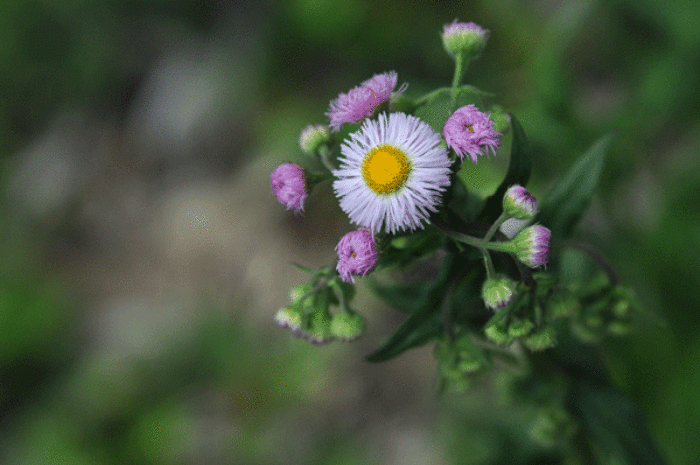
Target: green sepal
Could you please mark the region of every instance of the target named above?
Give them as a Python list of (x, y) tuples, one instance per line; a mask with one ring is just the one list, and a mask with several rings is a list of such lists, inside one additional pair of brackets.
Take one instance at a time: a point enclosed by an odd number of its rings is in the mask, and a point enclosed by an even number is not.
[(558, 238), (569, 237), (573, 228), (583, 214), (598, 183), (604, 164), (605, 158), (612, 136), (606, 135), (595, 143), (586, 153), (582, 155), (566, 174), (554, 187), (539, 205), (539, 212), (535, 218), (535, 222), (540, 222), (552, 231), (552, 236)]
[(502, 211), (503, 197), (507, 189), (514, 184), (526, 185), (530, 177), (532, 167), (532, 163), (529, 145), (524, 130), (514, 115), (510, 114), (513, 136), (511, 148), (511, 152), (508, 169), (503, 180), (496, 190), (486, 201), (479, 217), (480, 221), (487, 224), (493, 223), (498, 218)]

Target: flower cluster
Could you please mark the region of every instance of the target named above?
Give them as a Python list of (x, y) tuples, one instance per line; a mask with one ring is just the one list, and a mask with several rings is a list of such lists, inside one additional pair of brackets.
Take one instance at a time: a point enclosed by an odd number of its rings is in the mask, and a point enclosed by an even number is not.
[[(456, 66), (452, 85), (419, 95), (409, 95), (395, 71), (380, 72), (329, 102), (326, 121), (305, 126), (299, 134), (300, 162), (280, 164), (271, 174), (272, 194), (289, 210), (300, 214), (317, 184), (326, 183), (352, 229), (338, 239), (333, 262), (315, 270), (297, 266), (312, 277), (291, 291), (288, 304), (277, 310), (273, 320), (294, 335), (320, 347), (333, 341), (354, 341), (363, 335), (367, 323), (353, 302), (358, 282), (368, 284), (390, 307), (405, 310), (409, 318), (366, 360), (385, 361), (412, 347), (433, 341), (442, 384), (463, 391), (475, 376), (508, 362), (528, 364), (529, 352), (543, 351), (574, 338), (590, 344), (607, 334), (625, 334), (630, 324), (631, 295), (615, 283), (588, 289), (585, 284), (561, 284), (557, 276), (563, 256), (551, 244), (564, 244), (572, 219), (581, 213), (566, 203), (577, 189), (567, 180), (555, 189), (558, 205), (550, 196), (539, 210), (537, 200), (525, 186), (530, 178), (531, 162), (524, 131), (515, 117), (490, 101), (490, 94), (461, 83), (466, 66), (483, 52), (490, 32), (474, 23), (453, 22), (444, 26), (442, 43)], [(478, 198), (466, 174), (482, 158), (481, 167), (510, 147), (510, 165), (502, 181), (484, 198)], [(586, 174), (576, 173), (567, 179), (584, 179)], [(584, 205), (586, 199), (577, 198), (571, 204)], [(502, 134), (513, 135), (502, 145)], [(552, 256), (557, 266), (547, 266)], [(520, 366), (514, 372), (530, 372)], [(570, 332), (562, 338), (562, 327)]]
[[(513, 392), (542, 399), (553, 393), (529, 429), (532, 437), (549, 448), (578, 434), (575, 423), (580, 413), (568, 414), (569, 400), (581, 398), (579, 391), (565, 392), (587, 375), (576, 370), (558, 370), (550, 383), (542, 375), (550, 367), (562, 367), (561, 356), (579, 352), (581, 343), (592, 344), (609, 335), (623, 335), (629, 331), (635, 306), (634, 294), (619, 285), (610, 265), (588, 243), (577, 246), (595, 262), (577, 276), (556, 246), (578, 248), (570, 236), (591, 194), (590, 160), (605, 153), (598, 144), (558, 183), (541, 206), (525, 186), (531, 176), (532, 163), (525, 134), (516, 117), (490, 101), (493, 95), (461, 83), (468, 65), (483, 52), (490, 32), (477, 24), (456, 21), (445, 25), (441, 35), (445, 50), (454, 63), (452, 86), (439, 88), (422, 95), (407, 95), (405, 83), (396, 90), (399, 75), (394, 71), (378, 73), (329, 102), (326, 122), (304, 126), (298, 138), (303, 161), (281, 164), (271, 174), (272, 194), (290, 211), (302, 213), (314, 187), (324, 182), (354, 229), (338, 238), (333, 262), (315, 270), (296, 265), (312, 277), (292, 289), (288, 304), (275, 312), (274, 321), (297, 337), (319, 346), (335, 341), (354, 341), (363, 335), (367, 320), (353, 307), (357, 281), (367, 285), (389, 306), (406, 312), (408, 318), (365, 360), (383, 362), (419, 345), (434, 342), (440, 389), (463, 391), (488, 370), (502, 370), (488, 379), (503, 384), (500, 394), (507, 393), (508, 379), (519, 378)], [(502, 152), (502, 134), (513, 134), (503, 145), (510, 148), (509, 164), (502, 181), (481, 199), (468, 178), (482, 156), (482, 168)], [(560, 343), (562, 350), (534, 355)], [(590, 273), (596, 264), (604, 273)], [(537, 376), (536, 383), (521, 378)]]

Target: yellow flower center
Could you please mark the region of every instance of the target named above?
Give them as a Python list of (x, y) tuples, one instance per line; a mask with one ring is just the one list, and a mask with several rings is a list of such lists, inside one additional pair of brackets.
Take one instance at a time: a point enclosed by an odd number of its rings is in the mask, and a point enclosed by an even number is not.
[(466, 127), (470, 132), (474, 132), (473, 126), (468, 124), (467, 123)]
[(410, 164), (405, 154), (399, 149), (384, 144), (373, 148), (365, 156), (362, 165), (362, 175), (368, 187), (378, 194), (389, 194), (397, 191), (403, 187), (411, 170)]

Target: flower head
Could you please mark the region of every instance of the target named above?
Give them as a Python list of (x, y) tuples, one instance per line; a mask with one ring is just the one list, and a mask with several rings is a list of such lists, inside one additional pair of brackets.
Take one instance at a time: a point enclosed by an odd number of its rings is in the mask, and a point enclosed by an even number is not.
[[(330, 126), (334, 131), (338, 131), (343, 124), (351, 122), (359, 124), (365, 119), (371, 116), (380, 105), (390, 98), (393, 90), (397, 83), (397, 74), (394, 70), (382, 74), (378, 74), (352, 89), (346, 94), (341, 93), (335, 100), (331, 101), (329, 110), (326, 114), (330, 119)], [(402, 86), (398, 93), (402, 93), (406, 86)]]
[(330, 331), (333, 336), (339, 340), (348, 342), (357, 339), (364, 333), (365, 325), (365, 319), (359, 314), (354, 312), (342, 311), (333, 315), (330, 327)]
[(300, 134), (299, 144), (303, 152), (310, 154), (314, 153), (318, 148), (321, 145), (329, 141), (329, 131), (327, 126), (323, 125), (307, 125)]
[(333, 340), (333, 336), (331, 333), (331, 318), (326, 309), (322, 311), (316, 311), (310, 315), (305, 329), (302, 334), (302, 337), (308, 341), (316, 345), (325, 345)]
[(424, 227), (422, 223), (441, 201), (440, 195), (450, 183), (450, 160), (444, 147), (440, 147), (440, 138), (429, 125), (415, 117), (400, 113), (393, 113), (388, 116), (381, 113), (377, 121), (367, 120), (359, 130), (341, 145), (341, 168), (332, 172), (338, 179), (332, 184), (340, 202), (340, 206), (349, 216), (352, 221), (374, 232), (384, 229), (388, 233)]
[(514, 251), (519, 260), (532, 268), (538, 267), (547, 263), (549, 259), (550, 247), (551, 231), (547, 228), (541, 225), (534, 225), (524, 229), (513, 239)]
[(537, 212), (537, 203), (534, 197), (530, 194), (528, 190), (522, 186), (516, 184), (508, 188), (503, 199), (503, 210), (509, 217), (523, 220), (532, 218)]
[(302, 335), (302, 327), (304, 324), (304, 314), (298, 306), (294, 305), (281, 308), (275, 315), (274, 319), (281, 327), (288, 328), (294, 335), (298, 337)]
[(482, 289), (482, 296), (487, 307), (495, 310), (503, 307), (510, 303), (515, 292), (515, 283), (510, 279), (504, 276), (497, 276), (492, 278), (488, 278), (484, 283)]
[(466, 23), (458, 22), (456, 19), (453, 23), (444, 25), (443, 31), (441, 35), (444, 46), (448, 53), (454, 56), (462, 52), (467, 54), (471, 58), (477, 57), (485, 47), (486, 41), (489, 35), (489, 31), (472, 22)]
[(286, 206), (288, 210), (293, 210), (297, 213), (303, 211), (305, 199), (308, 195), (307, 186), (303, 168), (298, 165), (291, 163), (284, 163), (276, 168), (271, 174), (271, 185), (274, 194), (281, 203)]
[(455, 150), (463, 161), (466, 154), (473, 162), (477, 164), (477, 156), (486, 154), (490, 151), (495, 153), (500, 144), (500, 138), (501, 134), (495, 131), (493, 122), (488, 115), (482, 112), (473, 103), (457, 109), (447, 120), (443, 129), (443, 134), (448, 146)]
[(355, 283), (353, 275), (365, 275), (374, 269), (378, 261), (378, 253), (376, 244), (372, 233), (366, 229), (361, 229), (349, 233), (343, 236), (336, 247), (339, 259), (338, 260), (337, 269), (343, 281)]

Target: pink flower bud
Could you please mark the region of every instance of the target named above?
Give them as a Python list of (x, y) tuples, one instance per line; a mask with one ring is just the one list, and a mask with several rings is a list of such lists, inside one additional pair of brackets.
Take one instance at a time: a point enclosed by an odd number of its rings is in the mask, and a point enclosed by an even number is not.
[(376, 244), (373, 236), (371, 232), (365, 229), (361, 229), (349, 233), (343, 236), (336, 247), (339, 259), (338, 260), (337, 269), (343, 281), (355, 283), (353, 275), (364, 275), (373, 270), (378, 261), (378, 253)]
[(303, 168), (293, 163), (284, 163), (276, 168), (271, 174), (271, 185), (274, 194), (281, 203), (286, 206), (288, 210), (293, 210), (297, 213), (304, 210), (304, 203), (308, 195), (306, 181)]

